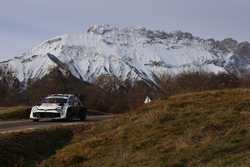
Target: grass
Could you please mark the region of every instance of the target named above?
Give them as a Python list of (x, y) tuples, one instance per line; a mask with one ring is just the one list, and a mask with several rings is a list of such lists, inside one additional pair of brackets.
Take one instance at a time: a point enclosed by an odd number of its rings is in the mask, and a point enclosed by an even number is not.
[(0, 121), (3, 120), (13, 120), (28, 119), (29, 117), (31, 108), (30, 107), (22, 106), (18, 106), (14, 107), (0, 107)]
[(138, 109), (138, 111), (120, 116), (112, 120), (99, 123), (83, 133), (76, 133), (71, 143), (43, 162), (40, 166), (78, 166), (93, 167), (97, 166), (108, 167), (114, 166), (119, 167), (133, 166), (160, 167), (222, 167), (220, 166), (238, 167), (249, 166), (250, 160), (250, 90), (242, 89), (234, 90), (212, 91), (198, 93), (181, 95), (172, 97), (166, 100), (157, 101), (151, 104)]
[(19, 167), (23, 166), (24, 167), (35, 166), (41, 161), (49, 157), (50, 155), (55, 154), (56, 150), (62, 147), (70, 141), (73, 135), (72, 131), (70, 129), (66, 129), (58, 128), (59, 129), (45, 130), (41, 130), (30, 132), (7, 134), (0, 136), (0, 166), (7, 167), (15, 167), (13, 166)]
[[(56, 153), (38, 163), (37, 166), (46, 167), (82, 166), (87, 167), (94, 167), (98, 166), (107, 167), (142, 167), (225, 167), (247, 167), (250, 163), (250, 90), (244, 89), (237, 89), (233, 90), (211, 91), (199, 93), (188, 94), (171, 97), (165, 100), (157, 101), (142, 107), (133, 112), (118, 116), (111, 120), (95, 123), (85, 127), (80, 126), (72, 128), (73, 135), (69, 143), (61, 149), (57, 149)], [(36, 156), (29, 155), (31, 159)], [(16, 151), (10, 150), (9, 153)], [(59, 136), (57, 140), (62, 139)]]

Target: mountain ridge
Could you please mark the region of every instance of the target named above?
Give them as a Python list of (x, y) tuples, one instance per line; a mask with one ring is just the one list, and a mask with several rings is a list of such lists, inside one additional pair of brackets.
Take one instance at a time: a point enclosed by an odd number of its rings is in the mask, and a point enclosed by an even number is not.
[(20, 82), (26, 82), (31, 79), (34, 80), (39, 79), (49, 73), (53, 68), (58, 67), (69, 72), (78, 78), (85, 81), (91, 82), (101, 75), (112, 75), (122, 79), (143, 80), (150, 82), (155, 82), (154, 77), (167, 73), (172, 74), (177, 74), (181, 72), (190, 70), (194, 71), (203, 70), (208, 72), (221, 73), (219, 72), (232, 73), (236, 75), (241, 75), (250, 71), (250, 46), (249, 42), (238, 42), (231, 38), (220, 41), (216, 41), (213, 39), (203, 39), (196, 37), (189, 33), (178, 31), (168, 33), (163, 31), (155, 31), (149, 30), (143, 27), (130, 27), (120, 28), (108, 25), (96, 25), (89, 28), (84, 32), (80, 33), (63, 35), (52, 38), (34, 47), (20, 56), (0, 63), (0, 68), (13, 71)]

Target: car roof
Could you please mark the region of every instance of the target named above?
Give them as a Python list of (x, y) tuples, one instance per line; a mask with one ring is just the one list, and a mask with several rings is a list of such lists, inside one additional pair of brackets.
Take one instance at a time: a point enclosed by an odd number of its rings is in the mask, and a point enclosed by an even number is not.
[(47, 98), (63, 98), (67, 99), (73, 96), (76, 96), (72, 94), (53, 94), (46, 97)]

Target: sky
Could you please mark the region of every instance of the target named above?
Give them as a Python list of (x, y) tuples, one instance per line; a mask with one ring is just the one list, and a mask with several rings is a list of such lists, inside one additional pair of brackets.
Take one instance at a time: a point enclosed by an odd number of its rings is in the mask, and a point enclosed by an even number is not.
[(190, 32), (197, 36), (204, 38), (214, 38), (219, 40), (230, 37), (237, 39), (239, 41), (250, 41), (250, 0), (0, 0), (0, 61), (13, 57), (21, 55), (25, 51), (49, 38), (67, 33), (86, 31), (90, 25), (107, 24), (124, 27), (129, 26), (144, 26), (150, 29), (157, 30), (163, 30), (167, 32), (177, 30), (181, 30), (185, 32)]

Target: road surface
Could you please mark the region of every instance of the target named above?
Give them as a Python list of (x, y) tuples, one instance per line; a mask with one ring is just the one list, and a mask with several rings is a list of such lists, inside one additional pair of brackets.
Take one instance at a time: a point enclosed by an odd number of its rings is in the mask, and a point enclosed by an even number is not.
[(34, 122), (31, 120), (27, 120), (9, 121), (0, 121), (0, 134), (6, 133), (19, 132), (28, 130), (43, 129), (54, 127), (66, 126), (77, 125), (85, 124), (89, 122), (93, 122), (98, 121), (109, 119), (113, 117), (112, 115), (97, 115), (93, 116), (87, 116), (86, 120), (84, 121), (75, 121), (69, 122), (63, 121), (59, 121), (43, 120), (38, 122)]

